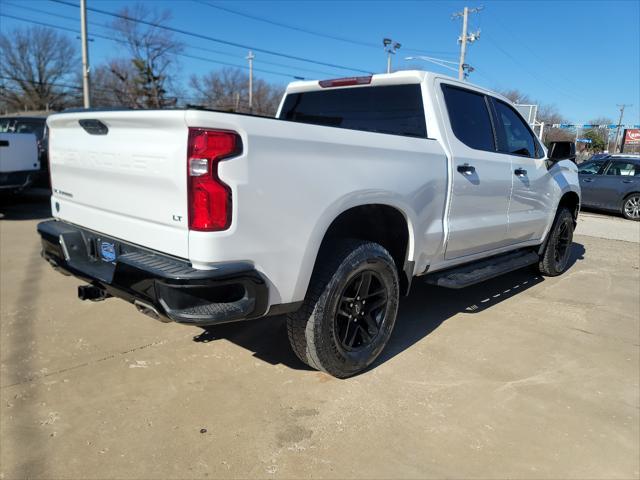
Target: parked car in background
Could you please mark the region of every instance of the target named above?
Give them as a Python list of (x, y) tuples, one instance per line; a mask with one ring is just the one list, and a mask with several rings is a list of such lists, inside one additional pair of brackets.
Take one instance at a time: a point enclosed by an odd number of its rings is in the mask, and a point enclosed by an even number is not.
[(584, 162), (578, 166), (582, 196), (582, 205), (588, 207), (611, 211), (620, 212), (625, 218), (636, 221), (640, 220), (640, 157), (635, 156), (609, 155), (609, 156)]
[(48, 157), (48, 128), (46, 124), (46, 116), (13, 116), (9, 117), (0, 117), (0, 133), (34, 134), (36, 138), (37, 152), (37, 156), (39, 164), (39, 173), (31, 175), (31, 183), (37, 186), (45, 187), (49, 188)]

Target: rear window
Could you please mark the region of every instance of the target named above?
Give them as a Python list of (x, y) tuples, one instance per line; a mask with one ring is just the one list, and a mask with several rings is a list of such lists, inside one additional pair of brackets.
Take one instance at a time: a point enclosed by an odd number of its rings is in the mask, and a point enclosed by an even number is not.
[(422, 97), (419, 84), (407, 85), (351, 88), (336, 89), (289, 94), (286, 98), (279, 118), (290, 121), (364, 131), (423, 138), (427, 136)]

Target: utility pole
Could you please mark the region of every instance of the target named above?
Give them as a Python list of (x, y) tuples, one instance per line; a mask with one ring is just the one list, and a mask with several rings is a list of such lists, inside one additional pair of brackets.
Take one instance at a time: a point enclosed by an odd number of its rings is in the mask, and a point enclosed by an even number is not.
[[(621, 128), (624, 111), (626, 106), (633, 106), (630, 104), (617, 104), (618, 107), (620, 107), (620, 113), (619, 120), (617, 126), (614, 145), (614, 154), (618, 147), (618, 141), (620, 129)], [(622, 149), (622, 148), (622, 144), (620, 148), (620, 154)]]
[(394, 55), (399, 48), (402, 47), (400, 43), (396, 42), (389, 38), (383, 38), (383, 44), (384, 48), (387, 54), (387, 69), (386, 73), (391, 73), (391, 55)]
[(84, 108), (90, 108), (90, 89), (89, 66), (87, 34), (86, 5), (86, 0), (81, 0), (80, 3), (81, 36), (82, 48), (82, 66), (83, 90)]
[(459, 40), (461, 46), (460, 51), (460, 56), (458, 68), (458, 80), (465, 80), (466, 78), (465, 70), (469, 71), (473, 71), (472, 67), (465, 63), (466, 49), (467, 42), (472, 43), (479, 39), (480, 35), (480, 31), (472, 32), (471, 34), (467, 34), (468, 22), (468, 17), (469, 13), (476, 13), (482, 10), (483, 7), (472, 8), (464, 7), (463, 11), (452, 14), (452, 19), (463, 17), (462, 33)]
[(247, 58), (249, 62), (249, 112), (252, 113), (253, 105), (253, 62), (255, 55), (250, 50)]

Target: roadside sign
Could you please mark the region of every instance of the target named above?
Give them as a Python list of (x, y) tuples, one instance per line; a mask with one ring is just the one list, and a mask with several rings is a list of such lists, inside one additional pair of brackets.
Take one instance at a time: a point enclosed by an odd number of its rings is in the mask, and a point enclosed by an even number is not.
[(589, 144), (592, 143), (592, 139), (586, 138), (579, 138), (575, 140), (579, 143), (585, 143)]
[(625, 129), (624, 134), (624, 139), (623, 144), (626, 145), (636, 145), (640, 144), (640, 129)]

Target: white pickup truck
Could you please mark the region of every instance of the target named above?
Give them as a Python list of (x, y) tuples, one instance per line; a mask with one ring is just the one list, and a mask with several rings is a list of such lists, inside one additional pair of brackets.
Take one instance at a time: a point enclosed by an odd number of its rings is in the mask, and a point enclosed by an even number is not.
[(160, 111), (90, 111), (49, 116), (53, 219), (39, 224), (44, 257), (57, 269), (88, 282), (77, 291), (81, 299), (99, 300), (112, 296), (128, 300), (144, 313), (163, 320), (203, 326), (273, 315), (286, 315), (291, 346), (302, 362), (338, 377), (352, 376), (369, 366), (385, 346), (394, 326), (400, 295), (407, 294), (414, 276), (443, 287), (461, 288), (516, 269), (535, 264), (544, 275), (558, 275), (567, 268), (580, 199), (576, 165), (571, 161), (571, 143), (556, 143), (549, 154), (507, 99), (484, 89), (430, 72), (407, 71), (334, 80), (294, 82), (288, 86), (275, 119), (192, 108)]

